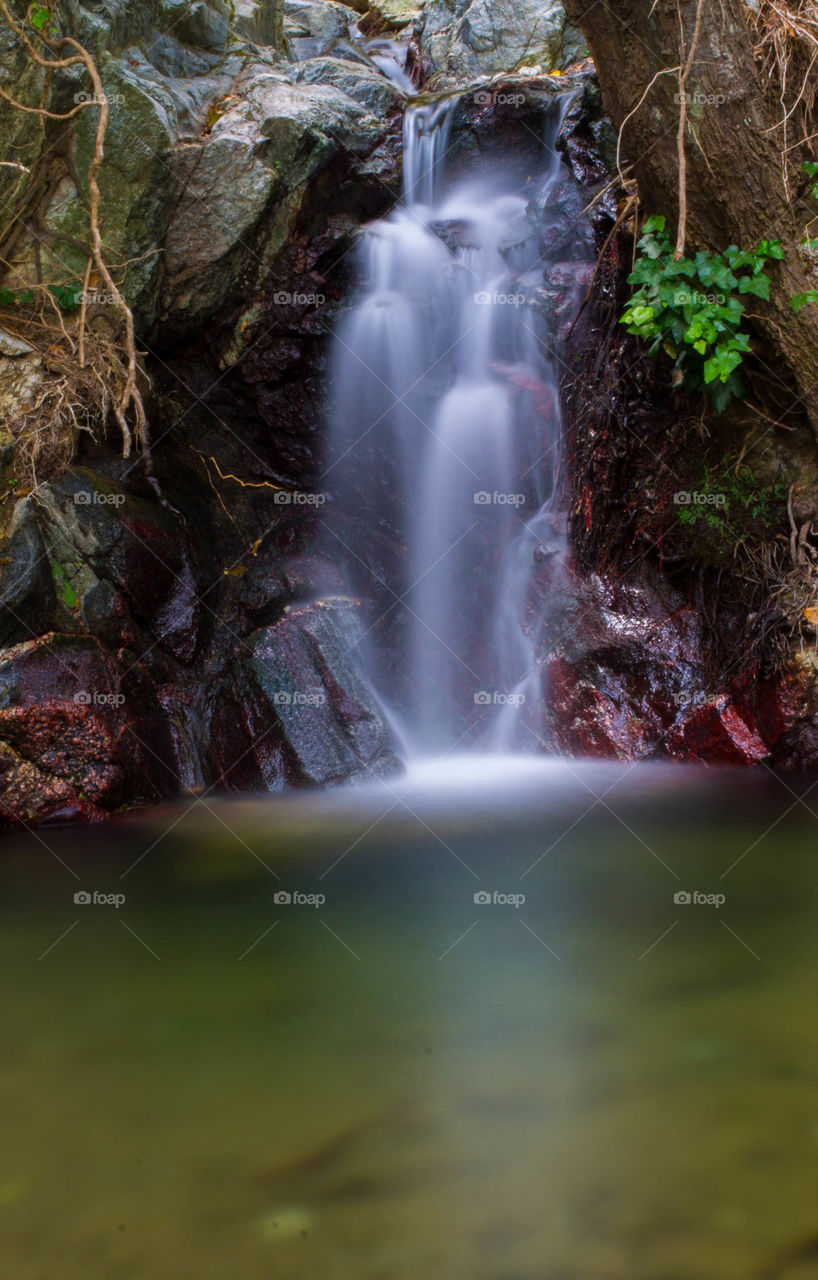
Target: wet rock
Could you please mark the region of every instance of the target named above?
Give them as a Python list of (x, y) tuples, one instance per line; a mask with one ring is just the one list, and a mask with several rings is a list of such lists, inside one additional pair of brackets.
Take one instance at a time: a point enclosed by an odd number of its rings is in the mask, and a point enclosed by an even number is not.
[[(336, 158), (362, 159), (374, 149), (385, 131), (381, 120), (343, 90), (329, 83), (291, 82), (286, 75), (259, 64), (248, 67), (233, 87), (230, 102), (207, 136), (192, 143), (179, 155), (183, 188), (166, 240), (163, 321), (176, 336), (200, 325), (232, 295), (243, 272), (259, 282), (267, 276), (302, 211), (307, 185)], [(374, 94), (369, 69), (362, 69), (363, 99)]]
[(190, 662), (196, 653), (201, 615), (200, 584), (189, 535), (164, 509), (151, 502), (125, 493), (99, 473), (87, 468), (76, 468), (58, 481), (40, 487), (36, 501), (39, 525), (51, 560), (60, 567), (60, 575), (78, 602), (87, 627), (113, 645), (137, 643), (134, 621), (180, 662)]
[(747, 679), (734, 682), (729, 691), (736, 709), (747, 723), (753, 725), (770, 750), (770, 763), (783, 768), (818, 768), (818, 684), (815, 655), (807, 651), (797, 655), (786, 672), (777, 678)]
[(10, 533), (0, 544), (0, 648), (8, 647), (47, 631), (53, 626), (56, 615), (56, 599), (51, 568), (30, 498), (16, 505)]
[(683, 716), (680, 722), (668, 732), (665, 745), (667, 754), (671, 759), (729, 765), (756, 765), (767, 759), (770, 753), (764, 742), (742, 718), (727, 696), (722, 694), (703, 705), (697, 707)]
[(670, 586), (646, 574), (621, 581), (604, 579), (561, 564), (554, 556), (542, 559), (538, 575), (546, 621), (540, 642), (545, 652), (546, 678), (547, 734), (558, 748), (568, 753), (631, 759), (663, 753), (665, 732), (675, 723), (680, 711), (707, 683), (700, 650), (699, 617)]
[(345, 602), (320, 601), (291, 607), (279, 622), (252, 634), (236, 655), (230, 673), (217, 692), (211, 726), (211, 748), (214, 770), (227, 788), (280, 790), (288, 785), (317, 786), (384, 774), (398, 768), (382, 715), (360, 671), (356, 652), (362, 631), (353, 608)]
[(92, 638), (51, 634), (4, 651), (0, 657), (0, 821), (5, 823), (34, 822), (70, 817), (98, 817), (127, 803), (154, 803), (176, 789), (169, 739), (163, 729), (154, 690), (137, 663), (125, 654), (119, 663)]
[(308, 84), (329, 84), (346, 94), (374, 116), (384, 116), (402, 102), (402, 96), (396, 86), (377, 71), (363, 66), (353, 66), (339, 57), (313, 57), (299, 64), (294, 73), (295, 80)]
[(587, 52), (582, 35), (567, 23), (561, 3), (553, 0), (429, 0), (419, 24), (421, 57), (430, 71), (464, 83), (477, 76), (511, 72), (521, 66), (538, 66), (544, 71), (563, 68)]
[(356, 28), (360, 15), (355, 10), (334, 0), (285, 0), (284, 9), (285, 16), (302, 30), (312, 42), (310, 55), (327, 52), (335, 41), (349, 36), (350, 30)]

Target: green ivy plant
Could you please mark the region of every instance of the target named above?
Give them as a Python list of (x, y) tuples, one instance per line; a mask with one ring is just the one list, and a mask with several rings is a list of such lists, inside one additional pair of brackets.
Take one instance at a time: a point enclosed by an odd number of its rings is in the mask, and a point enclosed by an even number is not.
[[(804, 292), (795, 294), (790, 300), (790, 305), (796, 313), (808, 304), (818, 302), (818, 289), (810, 289)], [(811, 237), (807, 231), (804, 238), (801, 242), (801, 246), (807, 253), (812, 254), (818, 252), (818, 238)], [(802, 171), (807, 173), (808, 177), (812, 180), (818, 179), (818, 162), (812, 161), (803, 162)], [(818, 201), (818, 181), (813, 181), (811, 187), (811, 193)]]
[(649, 342), (651, 356), (663, 349), (674, 360), (686, 392), (706, 391), (719, 414), (733, 399), (743, 397), (746, 391), (737, 370), (750, 347), (749, 336), (741, 328), (745, 307), (742, 298), (749, 294), (767, 301), (771, 282), (765, 273), (768, 263), (784, 256), (779, 240), (762, 240), (753, 251), (745, 251), (732, 244), (721, 255), (700, 251), (693, 257), (674, 258), (674, 245), (666, 229), (666, 218), (654, 215), (647, 220), (638, 243), (639, 254), (628, 282), (637, 287), (620, 320), (632, 334)]
[[(67, 285), (49, 285), (48, 288), (61, 310), (68, 312), (76, 311), (81, 303), (83, 286), (81, 280)], [(22, 307), (31, 305), (36, 297), (33, 289), (12, 290), (6, 287), (0, 287), (0, 307)]]

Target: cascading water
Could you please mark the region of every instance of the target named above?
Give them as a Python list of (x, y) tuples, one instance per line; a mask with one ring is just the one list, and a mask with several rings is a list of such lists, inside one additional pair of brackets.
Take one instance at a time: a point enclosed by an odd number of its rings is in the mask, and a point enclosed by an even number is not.
[(480, 744), (492, 749), (537, 749), (542, 683), (524, 617), (534, 558), (559, 554), (561, 546), (556, 502), (560, 430), (556, 381), (529, 296), (543, 279), (538, 230), (526, 212), (535, 196), (541, 209), (560, 172), (554, 142), (568, 99), (559, 100), (548, 122), (542, 175), (521, 194), (519, 180), (502, 173), (445, 188), (445, 163), (456, 98), (409, 107), (404, 119), (404, 191), (402, 204), (389, 217), (365, 229), (360, 249), (365, 285), (336, 332), (333, 375), (335, 406), (330, 433), (331, 454), (324, 482), (333, 490), (338, 516), (331, 530), (336, 560), (342, 547), (354, 589), (372, 604), (366, 661), (378, 691), (391, 708), (408, 753), (427, 753)]

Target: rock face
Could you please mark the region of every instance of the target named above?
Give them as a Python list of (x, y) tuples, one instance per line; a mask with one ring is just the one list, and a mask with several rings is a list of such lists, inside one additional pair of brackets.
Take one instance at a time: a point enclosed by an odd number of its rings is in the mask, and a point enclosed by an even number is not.
[[(384, 713), (366, 683), (359, 649), (369, 623), (327, 559), (321, 509), (332, 499), (320, 477), (328, 337), (355, 277), (353, 248), (361, 222), (381, 215), (398, 199), (403, 93), (379, 69), (356, 28), (406, 32), (415, 79), (471, 86), (454, 117), (451, 168), (485, 173), (499, 157), (525, 175), (541, 162), (543, 112), (555, 88), (533, 69), (563, 68), (583, 51), (557, 3), (384, 0), (363, 10), (325, 0), (66, 0), (58, 20), (92, 50), (111, 110), (100, 182), (104, 251), (133, 313), (148, 375), (153, 476), (80, 418), (32, 481), (18, 459), (30, 408), (55, 382), (51, 356), (0, 322), (0, 824), (92, 819), (189, 791), (314, 787), (382, 776), (400, 767)], [(738, 763), (818, 761), (812, 672), (805, 666), (785, 680), (710, 684), (699, 611), (656, 567), (616, 579), (581, 556), (568, 568), (547, 554), (533, 569), (533, 594), (550, 600), (547, 626), (533, 620), (549, 701), (543, 734), (561, 752), (632, 759), (653, 756)], [(29, 171), (4, 170), (0, 223), (16, 228), (3, 246), (12, 294), (44, 278), (80, 285), (87, 267), (87, 178), (98, 108), (82, 108), (73, 127), (16, 111), (0, 99), (0, 126), (11, 158)], [(586, 78), (561, 135), (567, 162), (547, 216), (533, 199), (526, 222), (542, 229), (543, 282), (527, 282), (527, 304), (546, 318), (552, 357), (565, 365), (598, 341), (585, 321), (571, 338), (578, 302), (589, 287), (595, 243), (611, 226), (612, 195), (596, 202), (593, 227), (581, 211), (607, 180), (613, 145)], [(0, 70), (24, 103), (63, 112), (82, 102), (90, 87), (80, 68), (46, 79), (1, 27)], [(92, 278), (86, 316), (89, 334), (105, 331), (111, 303)], [(392, 567), (402, 554), (400, 539), (383, 527), (372, 537), (372, 561)], [(569, 414), (572, 458), (585, 459)], [(518, 385), (544, 415), (553, 407)], [(578, 479), (575, 510), (586, 512)]]
[(657, 572), (645, 569), (620, 582), (568, 566), (556, 567), (541, 578), (540, 587), (550, 604), (545, 635), (541, 637), (547, 710), (545, 739), (565, 754), (627, 760), (661, 758), (712, 764), (753, 766), (781, 757), (782, 740), (800, 723), (810, 722), (807, 704), (793, 692), (783, 698), (780, 684), (765, 688), (765, 706), (754, 706), (751, 691), (739, 681), (726, 692), (708, 692), (710, 683), (699, 613)]
[[(10, 431), (0, 436), (0, 471), (6, 500), (0, 515), (0, 823), (95, 819), (133, 804), (153, 803), (184, 788), (314, 786), (397, 769), (384, 720), (358, 668), (355, 605), (321, 602), (339, 583), (309, 550), (317, 507), (297, 504), (310, 485), (321, 406), (313, 373), (346, 277), (321, 275), (324, 263), (343, 262), (362, 213), (381, 213), (398, 189), (401, 96), (352, 39), (359, 15), (337, 3), (288, 4), (286, 18), (278, 1), (113, 0), (104, 11), (85, 1), (67, 5), (59, 20), (94, 54), (111, 111), (100, 183), (106, 259), (129, 264), (115, 276), (134, 314), (155, 386), (151, 412), (159, 478), (169, 498), (160, 503), (138, 464), (124, 464), (107, 445), (92, 445), (83, 464), (64, 469), (77, 438), (20, 502), (11, 497), (23, 487), (15, 446), (28, 409), (53, 376), (42, 354), (0, 326), (0, 399)], [(0, 103), (0, 114), (19, 161), (45, 175), (38, 211), (45, 237), (14, 239), (9, 286), (22, 292), (36, 276), (83, 279), (87, 261), (86, 177), (98, 112), (95, 106), (80, 111), (75, 128), (62, 133)], [(46, 84), (7, 32), (1, 59), (23, 101), (38, 105)], [(49, 107), (68, 111), (89, 93), (85, 73), (74, 68), (51, 81)], [(110, 300), (95, 291), (88, 300), (88, 326), (104, 325)], [(7, 215), (26, 191), (23, 177), (3, 189)]]
[(523, 67), (538, 67), (543, 71), (560, 70), (587, 53), (583, 36), (568, 23), (559, 0), (430, 0), (419, 23), (419, 41), (423, 65), (433, 74), (462, 83), (484, 76), (513, 72)]

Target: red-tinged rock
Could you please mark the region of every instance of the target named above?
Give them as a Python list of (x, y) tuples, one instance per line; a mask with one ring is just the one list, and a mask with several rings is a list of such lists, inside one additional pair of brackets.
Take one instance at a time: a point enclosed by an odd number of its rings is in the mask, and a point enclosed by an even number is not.
[(0, 653), (0, 822), (4, 825), (75, 820), (95, 820), (128, 804), (155, 802), (174, 793), (177, 788), (171, 747), (153, 687), (139, 666), (124, 653), (119, 663), (95, 638), (50, 634)]
[(770, 751), (759, 735), (748, 725), (726, 695), (722, 694), (713, 700), (690, 711), (666, 734), (665, 745), (667, 755), (674, 760), (729, 765), (758, 765), (769, 757)]
[(805, 768), (818, 766), (818, 697), (812, 654), (803, 654), (798, 657), (789, 670), (777, 679), (745, 681), (731, 689), (732, 700), (744, 719), (753, 724), (772, 751), (772, 764), (786, 768)]
[(564, 660), (558, 659), (548, 665), (546, 673), (547, 700), (551, 716), (551, 738), (560, 750), (571, 755), (613, 759), (635, 759), (650, 754), (661, 729), (661, 721), (651, 712), (639, 714), (630, 701), (625, 686), (618, 689), (618, 697), (594, 687)]

